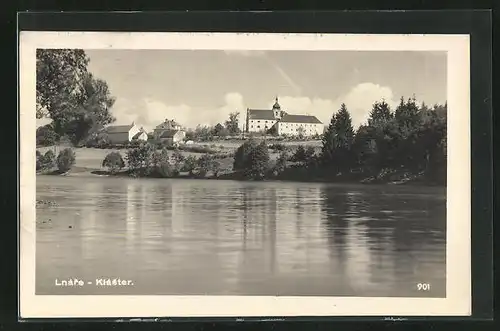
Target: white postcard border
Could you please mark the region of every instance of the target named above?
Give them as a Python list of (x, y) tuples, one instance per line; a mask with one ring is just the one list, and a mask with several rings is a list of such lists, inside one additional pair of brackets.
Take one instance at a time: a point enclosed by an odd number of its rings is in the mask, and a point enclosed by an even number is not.
[[(285, 316), (466, 316), (471, 315), (470, 191), (470, 90), (469, 35), (404, 35), (318, 34), (197, 33), (89, 32), (47, 32), (21, 31), (19, 39), (19, 83), (20, 99), (19, 103), (20, 157), (20, 282), (20, 318), (93, 317), (228, 317)], [(389, 51), (444, 51), (448, 53), (447, 70), (448, 128), (447, 209), (447, 275), (446, 298), (318, 297), (225, 296), (126, 296), (122, 295), (84, 296), (49, 296), (35, 295), (36, 209), (35, 139), (36, 123), (35, 115), (36, 103), (36, 48), (127, 49), (207, 49), (234, 50), (324, 50)]]

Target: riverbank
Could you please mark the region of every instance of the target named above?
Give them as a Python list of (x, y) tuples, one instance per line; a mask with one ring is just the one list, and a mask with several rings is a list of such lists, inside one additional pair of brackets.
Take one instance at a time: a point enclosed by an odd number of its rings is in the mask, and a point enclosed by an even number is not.
[[(277, 175), (271, 176), (264, 181), (307, 182), (317, 182), (374, 185), (403, 185), (426, 186), (446, 186), (445, 184), (432, 181), (427, 178), (422, 174), (412, 174), (404, 170), (398, 172), (394, 171), (372, 176), (364, 174), (349, 174), (336, 176), (322, 175), (312, 170), (301, 167), (294, 167), (292, 162), (287, 162), (287, 167), (285, 171)], [(78, 148), (74, 148), (76, 159), (74, 166), (67, 172), (62, 173), (56, 170), (40, 171), (36, 175), (80, 177), (141, 177), (135, 175), (125, 168), (116, 173), (112, 173), (102, 166), (103, 159), (111, 152), (119, 152), (124, 158), (126, 150), (112, 149)], [(216, 159), (219, 165), (219, 171), (217, 177), (209, 172), (204, 176), (200, 176), (195, 173), (182, 172), (175, 176), (169, 178), (188, 179), (227, 180), (248, 181), (241, 172), (237, 172), (233, 171), (233, 146), (223, 146), (225, 154), (218, 154), (224, 156)], [(201, 157), (204, 153), (195, 153), (182, 150), (178, 152), (184, 157), (191, 156), (195, 158)], [(279, 155), (279, 151), (273, 150), (269, 150), (270, 161), (274, 163)], [(42, 153), (55, 147), (47, 147), (38, 149)], [(169, 177), (149, 176), (141, 176), (160, 179)]]
[[(381, 178), (354, 176), (338, 176), (333, 178), (305, 177), (289, 175), (280, 175), (260, 180), (264, 182), (270, 181), (314, 183), (328, 183), (351, 184), (376, 185), (434, 186), (435, 187), (445, 187), (446, 185), (431, 181), (426, 179), (421, 175), (414, 175), (408, 176), (403, 173)], [(173, 179), (179, 179), (188, 180), (192, 179), (201, 180), (221, 180), (244, 181), (256, 181), (245, 178), (241, 172), (227, 172), (217, 176), (199, 176), (195, 174), (190, 174), (186, 172), (182, 172), (178, 175), (174, 177), (144, 176), (138, 176), (131, 174), (128, 170), (124, 170), (114, 173), (105, 170), (97, 169), (74, 168), (64, 174), (57, 171), (41, 172), (36, 173), (40, 176), (92, 177), (113, 178), (126, 178)]]

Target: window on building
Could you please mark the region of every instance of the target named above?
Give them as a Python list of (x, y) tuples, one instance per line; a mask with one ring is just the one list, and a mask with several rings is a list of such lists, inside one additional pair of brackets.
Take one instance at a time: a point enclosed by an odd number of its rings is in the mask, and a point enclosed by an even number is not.
[(257, 128), (260, 128), (260, 125), (258, 125)]

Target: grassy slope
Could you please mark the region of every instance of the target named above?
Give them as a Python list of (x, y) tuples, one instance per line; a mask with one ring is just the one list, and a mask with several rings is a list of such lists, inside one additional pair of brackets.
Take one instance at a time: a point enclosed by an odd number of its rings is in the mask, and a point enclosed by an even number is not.
[[(124, 159), (126, 155), (126, 149), (117, 150), (115, 149), (78, 148), (74, 148), (76, 156), (76, 161), (72, 172), (87, 172), (97, 170), (103, 170), (101, 164), (106, 155), (113, 151), (119, 151)], [(197, 145), (210, 147), (224, 153), (234, 152), (242, 143), (242, 141), (216, 141), (212, 142), (195, 143)], [(319, 141), (291, 141), (289, 142), (279, 142), (292, 148), (294, 148), (300, 144), (305, 145), (311, 145), (317, 147), (322, 143)], [(221, 167), (227, 171), (232, 169), (233, 157), (223, 159), (217, 160), (221, 163)], [(43, 154), (48, 150), (51, 149), (55, 152), (56, 156), (63, 147), (41, 147), (37, 149)], [(199, 157), (204, 154), (181, 151), (181, 153), (186, 157), (190, 155), (197, 157)], [(280, 153), (270, 150), (270, 152), (271, 159), (276, 159)]]

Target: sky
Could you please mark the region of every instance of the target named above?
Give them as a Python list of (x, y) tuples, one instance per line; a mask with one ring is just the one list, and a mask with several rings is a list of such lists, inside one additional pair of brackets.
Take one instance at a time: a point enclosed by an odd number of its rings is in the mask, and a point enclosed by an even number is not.
[[(345, 103), (351, 114), (354, 127), (365, 122), (374, 102), (383, 99), (394, 108), (402, 95), (406, 98), (415, 96), (418, 101), (431, 104), (446, 102), (446, 52), (385, 51), (265, 51), (181, 50), (85, 50), (90, 59), (89, 70), (97, 77), (106, 81), (116, 101), (111, 111), (117, 120), (114, 124), (128, 124), (133, 122), (149, 131), (166, 119), (173, 119), (187, 127), (199, 125), (214, 125), (227, 119), (230, 112), (240, 111), (240, 124), (244, 121), (246, 108), (270, 109), (277, 95), (282, 109), (290, 113), (314, 115), (327, 125), (333, 113), (339, 109), (341, 103)], [(43, 124), (43, 120), (36, 124)]]

